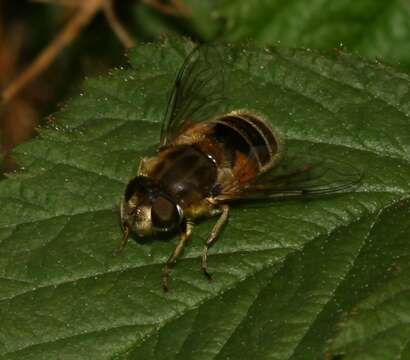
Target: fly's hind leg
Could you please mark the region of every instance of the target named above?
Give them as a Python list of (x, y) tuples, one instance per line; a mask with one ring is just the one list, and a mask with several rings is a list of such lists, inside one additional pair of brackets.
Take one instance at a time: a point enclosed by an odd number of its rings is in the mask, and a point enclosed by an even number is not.
[(216, 241), (223, 227), (227, 221), (229, 213), (229, 206), (225, 204), (220, 206), (222, 212), (219, 218), (213, 228), (209, 237), (205, 243), (203, 251), (202, 260), (202, 271), (209, 281), (212, 281), (212, 277), (208, 271), (208, 253), (209, 249)]
[(192, 232), (193, 227), (193, 223), (188, 220), (185, 227), (184, 231), (181, 233), (179, 242), (171, 255), (167, 261), (162, 273), (162, 284), (164, 291), (168, 291), (169, 289), (168, 283), (171, 270), (172, 266), (176, 263), (177, 258), (181, 255), (185, 246), (189, 239)]

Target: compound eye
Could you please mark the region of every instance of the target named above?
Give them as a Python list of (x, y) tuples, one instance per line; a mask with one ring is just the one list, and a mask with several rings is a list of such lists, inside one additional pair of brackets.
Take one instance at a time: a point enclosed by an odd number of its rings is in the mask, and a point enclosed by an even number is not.
[(179, 224), (179, 215), (177, 207), (172, 201), (167, 198), (163, 196), (159, 196), (152, 202), (151, 217), (153, 226), (158, 229), (170, 229), (174, 227)]

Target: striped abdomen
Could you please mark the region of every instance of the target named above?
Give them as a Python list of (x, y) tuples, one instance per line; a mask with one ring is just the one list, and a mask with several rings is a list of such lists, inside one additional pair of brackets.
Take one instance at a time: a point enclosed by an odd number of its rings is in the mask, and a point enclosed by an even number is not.
[(213, 135), (216, 141), (222, 145), (225, 154), (225, 158), (229, 163), (235, 174), (240, 177), (244, 177), (243, 181), (247, 181), (272, 168), (280, 158), (282, 154), (283, 143), (280, 137), (264, 119), (244, 111), (236, 111), (212, 120), (213, 128)]

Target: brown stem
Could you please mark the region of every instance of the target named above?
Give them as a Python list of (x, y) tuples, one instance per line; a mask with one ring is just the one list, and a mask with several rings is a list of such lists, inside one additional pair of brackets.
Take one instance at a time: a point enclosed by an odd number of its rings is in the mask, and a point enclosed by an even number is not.
[(127, 49), (131, 48), (135, 46), (135, 42), (132, 37), (123, 26), (116, 16), (115, 12), (113, 10), (113, 5), (112, 1), (108, 0), (109, 1), (104, 1), (103, 8), (104, 14), (111, 28), (123, 45)]
[(3, 104), (7, 103), (12, 98), (25, 86), (49, 66), (62, 49), (72, 42), (86, 25), (91, 21), (95, 14), (102, 6), (104, 0), (87, 0), (68, 23), (66, 26), (48, 46), (23, 73), (18, 76), (2, 93), (2, 99)]
[(82, 0), (31, 0), (32, 2), (49, 4), (60, 5), (66, 7), (76, 7), (76, 8), (80, 7), (80, 1)]

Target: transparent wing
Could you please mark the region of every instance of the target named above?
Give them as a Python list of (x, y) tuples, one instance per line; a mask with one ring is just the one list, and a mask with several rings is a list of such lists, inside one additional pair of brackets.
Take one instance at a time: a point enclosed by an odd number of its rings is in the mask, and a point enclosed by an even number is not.
[(194, 122), (205, 120), (214, 115), (219, 103), (223, 100), (224, 92), (224, 86), (223, 63), (221, 56), (215, 47), (205, 45), (197, 47), (187, 56), (178, 73), (170, 95), (161, 130), (160, 147), (170, 144), (175, 137), (187, 126)]
[(313, 160), (307, 161), (301, 158), (293, 159), (283, 166), (257, 179), (251, 183), (236, 187), (235, 191), (223, 189), (216, 197), (216, 200), (221, 202), (239, 200), (278, 200), (325, 197), (340, 193), (350, 192), (357, 188), (361, 183), (363, 178), (363, 173), (349, 164), (330, 159), (322, 160)]

